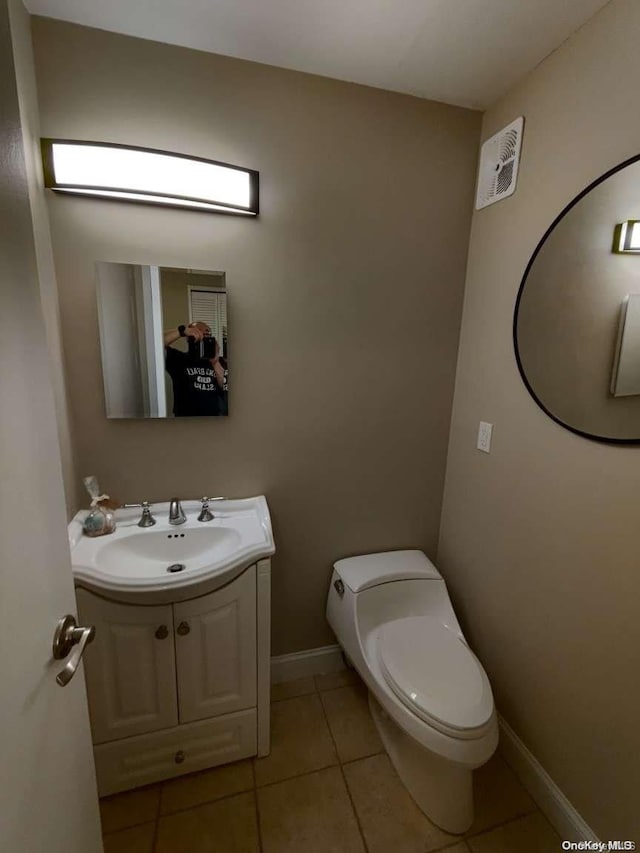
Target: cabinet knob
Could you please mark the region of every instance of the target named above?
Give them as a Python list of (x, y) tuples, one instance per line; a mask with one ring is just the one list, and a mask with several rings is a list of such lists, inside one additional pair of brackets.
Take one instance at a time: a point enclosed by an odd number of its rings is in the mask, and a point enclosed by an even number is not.
[(155, 632), (155, 637), (160, 640), (168, 638), (169, 633), (168, 629), (166, 625), (160, 625)]
[(186, 757), (185, 752), (181, 750), (180, 750), (174, 755), (174, 760), (176, 764), (180, 764), (184, 762)]
[(189, 624), (184, 621), (178, 625), (177, 629), (177, 633), (182, 636), (189, 634), (191, 629)]

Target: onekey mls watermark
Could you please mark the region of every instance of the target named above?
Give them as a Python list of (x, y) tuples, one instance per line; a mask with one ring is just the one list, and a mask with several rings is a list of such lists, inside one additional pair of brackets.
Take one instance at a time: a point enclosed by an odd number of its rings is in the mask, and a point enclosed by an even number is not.
[(636, 850), (636, 842), (628, 840), (612, 840), (608, 841), (583, 841), (577, 842), (563, 841), (561, 845), (563, 851), (597, 851), (597, 853), (605, 853), (605, 851), (632, 851)]

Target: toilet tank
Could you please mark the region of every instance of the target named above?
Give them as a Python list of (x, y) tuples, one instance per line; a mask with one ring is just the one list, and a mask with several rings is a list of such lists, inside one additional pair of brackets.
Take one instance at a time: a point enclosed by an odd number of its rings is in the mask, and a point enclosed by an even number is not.
[(334, 565), (334, 571), (354, 593), (358, 593), (368, 588), (384, 583), (395, 581), (417, 579), (442, 579), (435, 566), (421, 550), (401, 550), (351, 557), (337, 561)]
[(463, 636), (450, 601), (444, 580), (435, 567), (422, 551), (387, 552), (344, 559), (335, 563), (327, 600), (327, 619), (343, 649), (352, 656), (362, 636), (384, 622), (408, 616), (430, 615)]

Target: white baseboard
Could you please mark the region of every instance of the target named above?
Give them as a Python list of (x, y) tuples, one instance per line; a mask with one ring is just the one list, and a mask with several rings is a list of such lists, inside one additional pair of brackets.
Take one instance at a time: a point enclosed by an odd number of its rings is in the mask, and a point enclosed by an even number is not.
[(570, 841), (599, 841), (598, 837), (583, 819), (542, 766), (504, 719), (499, 716), (500, 733), (500, 751), (507, 762), (512, 768), (533, 799), (563, 840)]
[(271, 682), (275, 684), (299, 678), (336, 672), (345, 669), (345, 665), (340, 647), (336, 645), (315, 648), (296, 653), (279, 656), (271, 658)]

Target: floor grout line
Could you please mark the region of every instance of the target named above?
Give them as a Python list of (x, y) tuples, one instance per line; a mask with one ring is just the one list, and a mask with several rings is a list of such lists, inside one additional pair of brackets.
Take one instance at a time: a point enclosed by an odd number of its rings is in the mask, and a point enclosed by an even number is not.
[(325, 721), (338, 759), (340, 772), (355, 819), (358, 830), (363, 844), (364, 850), (368, 853), (369, 850), (361, 823), (344, 771), (343, 764), (341, 760), (336, 741), (332, 731), (328, 715), (320, 696), (320, 703)]
[(158, 802), (157, 806), (153, 841), (151, 849), (152, 853), (156, 853), (157, 849), (159, 832), (159, 825), (163, 791), (164, 787), (164, 781), (160, 786), (158, 794)]
[(262, 853), (263, 849), (263, 845), (258, 800), (258, 793), (254, 761), (252, 759), (251, 768), (253, 784), (253, 791), (256, 820), (258, 840), (258, 850)]
[(256, 791), (258, 791), (277, 785), (320, 772), (324, 770), (339, 766), (339, 758), (335, 763), (322, 766), (311, 770), (305, 771), (260, 785), (256, 785)]
[(277, 704), (295, 699), (302, 698), (306, 696), (314, 695), (319, 693), (319, 691), (316, 690), (290, 696), (288, 696), (277, 699), (271, 699), (271, 705)]
[(137, 829), (143, 826), (154, 825), (154, 827), (156, 822), (154, 818), (150, 820), (147, 820), (141, 823), (137, 823), (131, 826), (123, 827), (122, 828), (105, 833), (101, 833), (102, 839), (110, 838), (116, 835), (127, 832), (133, 829)]
[(350, 688), (358, 687), (360, 685), (352, 683), (352, 684), (341, 685), (341, 686), (329, 688), (318, 690), (318, 693), (321, 695), (326, 693), (330, 693), (345, 689)]
[[(243, 789), (209, 799), (205, 800), (160, 814), (155, 818), (141, 821), (104, 834), (105, 835), (129, 829), (145, 824), (153, 822), (161, 818), (179, 814), (237, 796), (253, 791), (257, 792), (263, 789), (296, 779), (311, 775), (324, 770), (339, 766), (340, 762), (336, 752), (337, 759), (335, 763), (326, 765), (309, 771), (305, 771), (260, 785), (257, 784), (255, 769), (252, 761), (252, 775), (253, 781), (251, 786)], [(194, 775), (204, 771), (194, 771)], [(176, 778), (186, 778), (189, 774), (185, 774), (185, 776)], [(222, 767), (230, 765), (219, 765)], [(210, 770), (219, 769), (215, 767)]]
[(536, 806), (533, 810), (519, 815), (514, 816), (473, 834), (469, 833), (465, 833), (461, 838), (466, 841), (486, 835), (498, 829), (500, 829), (508, 825), (522, 820), (534, 814), (538, 813), (542, 814), (541, 810)]
[(363, 844), (365, 851), (369, 851), (364, 832), (357, 809), (354, 802), (342, 764), (340, 764), (339, 767), (341, 776), (343, 780), (347, 794), (356, 822)]
[(345, 760), (340, 762), (343, 765), (349, 765), (353, 764), (381, 755), (387, 755), (384, 747), (376, 752), (368, 753), (359, 757)]
[(464, 836), (457, 836), (456, 840), (453, 842), (447, 841), (444, 847), (439, 847), (429, 851), (429, 853), (446, 853), (447, 850), (450, 850), (460, 844), (463, 844), (468, 851), (469, 849)]
[[(344, 689), (346, 687), (350, 687), (357, 686), (357, 682), (353, 682), (347, 684), (339, 685), (335, 687), (324, 688), (320, 688), (316, 685), (313, 690), (306, 691), (289, 696), (285, 696), (280, 698), (271, 698), (271, 704), (277, 704), (282, 702), (315, 694), (321, 695), (322, 694)], [(279, 684), (285, 684), (289, 682), (279, 682)]]
[[(256, 790), (255, 786), (253, 785), (247, 788), (205, 800), (161, 814), (160, 813), (157, 820), (196, 809), (251, 792)], [(216, 768), (211, 768), (215, 770)], [(198, 772), (202, 771), (194, 771)]]
[(108, 836), (144, 825), (156, 822), (157, 818), (153, 817), (148, 819), (137, 821), (131, 824), (111, 830), (107, 832), (102, 831), (102, 836), (104, 837)]
[(129, 829), (156, 822), (159, 816), (162, 782), (156, 782), (150, 784), (130, 789), (103, 797), (98, 797), (99, 808), (106, 801), (140, 791), (146, 788), (159, 788), (158, 803), (155, 816), (137, 820), (134, 823), (104, 832), (103, 826), (102, 813), (100, 817), (101, 825), (101, 835), (103, 838)]

